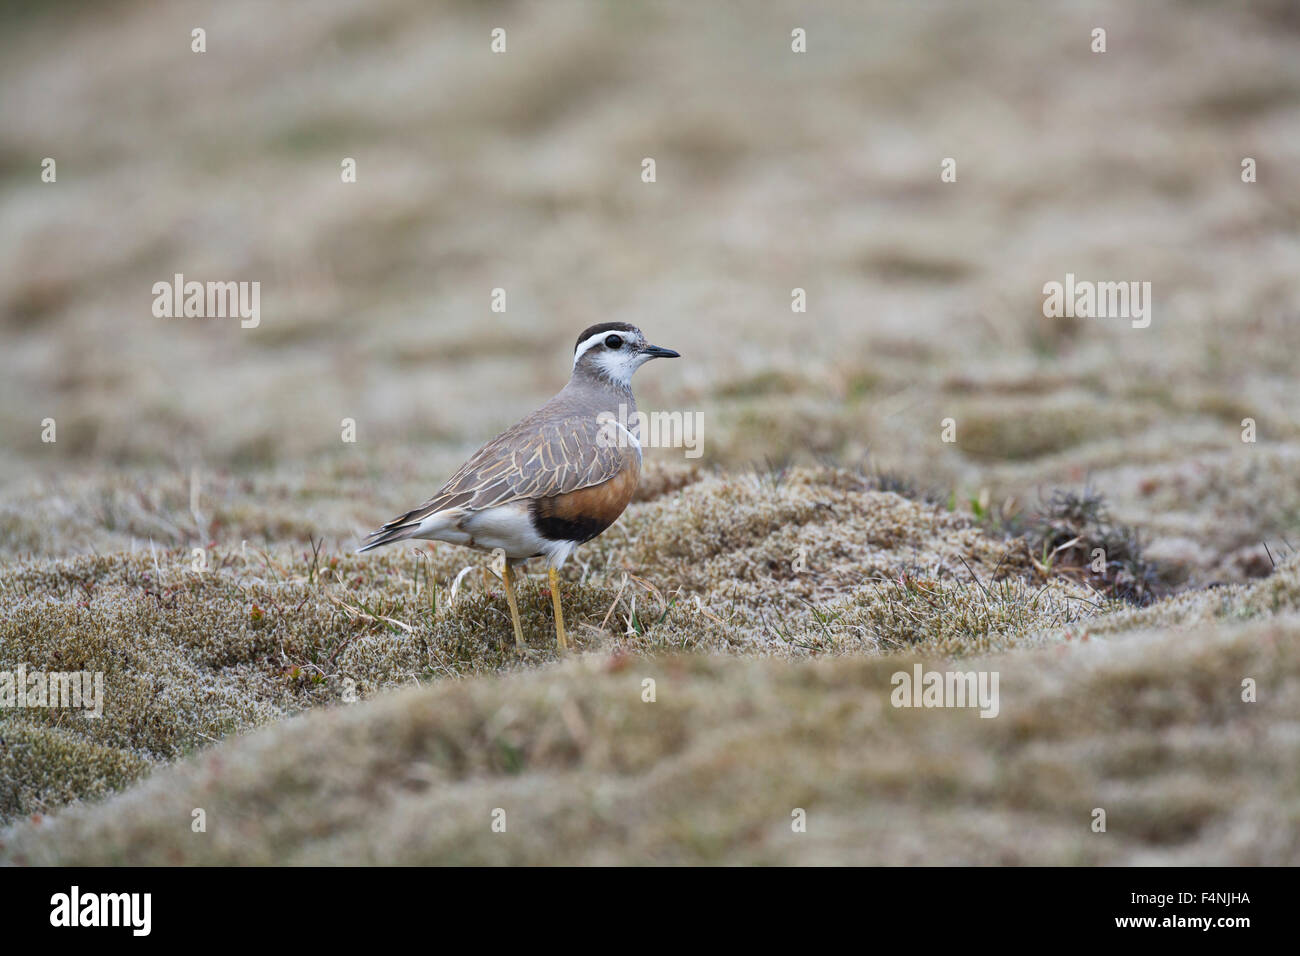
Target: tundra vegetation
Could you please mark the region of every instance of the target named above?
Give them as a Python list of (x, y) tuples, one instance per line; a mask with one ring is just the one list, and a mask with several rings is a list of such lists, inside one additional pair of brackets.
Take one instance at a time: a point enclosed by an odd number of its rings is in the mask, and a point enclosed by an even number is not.
[[(1300, 416), (1300, 277), (1295, 255), (1300, 208), (1300, 21), (1286, 2), (1046, 5), (1027, 18), (1020, 3), (765, 5), (761, 17), (687, 4), (314, 3), (310, 18), (248, 1), (206, 11), (207, 52), (192, 53), (186, 7), (120, 3), (111, 16), (54, 5), (0, 13), (6, 116), (0, 136), (0, 430), (0, 670), (102, 673), (104, 714), (0, 706), (0, 863), (1294, 863), (1300, 860)], [(639, 407), (702, 423), (698, 449), (650, 448), (638, 496), (616, 527), (578, 551), (562, 575), (572, 654), (558, 659), (541, 569), (520, 590), (528, 655), (518, 657), (500, 584), (474, 552), (413, 542), (357, 557), (361, 535), (429, 496), (468, 454), (562, 385), (575, 332), (610, 317), (633, 322), (684, 359), (650, 366), (636, 380)], [(894, 708), (893, 675), (924, 670), (998, 673), (996, 718), (972, 708)], [(258, 320), (154, 315), (152, 288), (185, 281), (259, 283)], [(1145, 282), (1142, 320), (1045, 314), (1043, 285), (1071, 275), (1099, 283)], [(1109, 51), (1089, 49), (1101, 23)]]

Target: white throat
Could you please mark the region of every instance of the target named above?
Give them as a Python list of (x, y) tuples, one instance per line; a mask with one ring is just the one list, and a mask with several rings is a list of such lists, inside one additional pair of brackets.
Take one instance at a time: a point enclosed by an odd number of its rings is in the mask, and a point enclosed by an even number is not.
[(625, 350), (603, 351), (593, 356), (594, 363), (604, 377), (616, 385), (622, 387), (629, 387), (634, 372), (652, 357), (640, 352), (629, 352)]

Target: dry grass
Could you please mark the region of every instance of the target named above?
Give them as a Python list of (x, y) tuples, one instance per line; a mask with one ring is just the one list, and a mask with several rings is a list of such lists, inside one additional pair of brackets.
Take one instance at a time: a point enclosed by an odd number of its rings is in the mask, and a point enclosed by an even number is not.
[[(153, 766), (228, 736), (308, 708), (414, 683), (509, 671), (553, 658), (549, 596), (535, 578), (522, 589), (522, 615), (534, 657), (518, 662), (502, 593), (493, 578), (487, 588), (471, 554), (445, 545), (429, 551), (397, 548), (375, 555), (206, 550), (206, 569), (196, 572), (192, 552), (162, 550), (14, 564), (0, 583), (0, 671), (22, 663), (51, 670), (104, 672), (109, 704), (104, 719), (89, 722), (57, 710), (3, 710), (8, 793), (0, 793), (0, 814), (12, 817), (117, 789)], [(754, 476), (739, 480), (707, 478), (659, 500), (633, 506), (618, 528), (567, 569), (565, 598), (569, 625), (581, 650), (631, 654), (691, 650), (800, 657), (812, 653), (872, 653), (882, 649), (921, 648), (949, 653), (1013, 643), (1026, 633), (1091, 617), (1106, 605), (1101, 596), (1060, 578), (1036, 584), (995, 578), (1024, 563), (1014, 544), (986, 536), (966, 518), (869, 488), (847, 471), (794, 469), (778, 485)], [(927, 565), (894, 581), (888, 569), (910, 566), (923, 554)]]
[[(708, 657), (629, 658), (595, 655), (509, 677), (437, 683), (278, 724), (169, 768), (119, 799), (7, 831), (2, 858), (26, 863), (403, 863), (526, 864), (635, 863), (1294, 864), (1299, 857), (1297, 716), (1300, 712), (1300, 619), (1294, 613), (1261, 622), (1059, 644), (1048, 650), (964, 663), (1000, 671), (1002, 713), (989, 721), (970, 710), (898, 710), (889, 705), (892, 672), (910, 668), (912, 658), (740, 662)], [(1259, 703), (1241, 702), (1244, 677), (1259, 680)], [(807, 811), (807, 833), (790, 829), (796, 807)], [(1106, 833), (1091, 831), (1095, 808), (1106, 810)], [(206, 813), (206, 832), (191, 832), (194, 809)], [(642, 702), (643, 680), (655, 680), (656, 702)], [(496, 811), (505, 811), (506, 833), (491, 829)]]
[[(75, 16), (60, 6), (2, 13), (0, 173), (0, 280), (0, 665), (103, 669), (112, 695), (99, 723), (45, 711), (0, 711), (0, 800), (5, 860), (131, 861), (1293, 862), (1300, 481), (1298, 195), (1286, 173), (1300, 166), (1300, 32), (1286, 2), (1047, 4), (1027, 18), (1022, 3), (764, 5), (752, 15), (687, 4), (285, 3), (233, 0), (202, 11), (210, 52), (190, 54), (191, 8), (135, 1)], [(652, 449), (638, 503), (564, 571), (577, 661), (553, 662), (549, 599), (535, 578), (522, 594), (531, 657), (517, 661), (498, 587), (460, 569), (479, 559), (448, 547), (353, 557), (359, 535), (427, 496), (474, 448), (560, 387), (574, 333), (608, 317), (633, 321), (686, 357), (639, 373), (641, 406), (704, 414), (704, 458)], [(985, 661), (1005, 673), (1003, 716), (892, 711), (881, 688), (911, 659)], [(174, 275), (263, 283), (262, 325), (154, 318), (149, 290)], [(1041, 287), (1064, 276), (1153, 282), (1153, 324), (1043, 318)], [(1086, 830), (1088, 810), (1113, 807), (1108, 836)], [(1241, 676), (1259, 676), (1260, 704), (1237, 704)], [(491, 835), (487, 812), (508, 807), (511, 836)], [(640, 676), (659, 676), (659, 704), (639, 703)], [(509, 55), (487, 53), (490, 28), (508, 27)], [(789, 833), (790, 807), (810, 809), (809, 833)], [(1107, 27), (1111, 52), (1088, 53), (1089, 30)], [(788, 53), (792, 25), (808, 29), (809, 53)], [(210, 810), (209, 834), (189, 833), (192, 807)], [(358, 158), (358, 183), (339, 183), (342, 157)], [(658, 183), (639, 182), (641, 157), (658, 159)], [(43, 157), (58, 159), (58, 184), (38, 181)], [(1259, 160), (1259, 183), (1239, 181), (1245, 155)], [(937, 179), (945, 156), (958, 159), (957, 184)], [(488, 311), (493, 288), (508, 289), (507, 313)], [(790, 312), (792, 288), (807, 289), (808, 313)], [(357, 421), (357, 443), (340, 442), (341, 419)], [(1090, 571), (1093, 548), (1108, 550), (1108, 571)], [(1257, 421), (1258, 442), (1241, 442), (1242, 418)]]
[[(555, 671), (548, 597), (536, 583), (523, 588), (523, 618), (531, 649), (527, 659), (516, 658), (502, 594), (474, 572), (449, 594), (465, 554), (445, 546), (424, 557), (395, 551), (376, 556), (270, 555), (208, 552), (208, 571), (195, 572), (189, 554), (177, 550), (14, 565), (4, 580), (0, 670), (39, 660), (64, 670), (104, 670), (108, 707), (97, 722), (56, 710), (6, 710), (0, 811), (11, 818), (54, 810), (69, 801), (103, 796), (180, 757), (199, 767), (244, 760), (240, 747), (291, 749), (300, 745), (212, 743), (312, 708), (325, 711), (269, 734), (319, 734), (308, 750), (351, 764), (330, 713), (351, 697), (382, 723), (392, 689), (413, 684), (458, 685), (468, 676), (483, 708), (514, 710), (521, 687), (564, 710), (556, 680), (570, 688), (580, 673), (695, 668), (672, 654), (702, 652), (711, 681), (724, 679), (727, 655), (840, 660), (845, 676), (821, 667), (798, 679), (736, 665), (737, 695), (747, 680), (810, 682), (810, 700), (867, 672), (901, 668), (918, 653), (958, 659), (1002, 651), (1000, 670), (1036, 672), (1025, 651), (1043, 645), (1065, 649), (1104, 635), (1143, 647), (1127, 666), (1131, 681), (1146, 666), (1155, 705), (1195, 729), (1203, 718), (1168, 700), (1188, 660), (1166, 674), (1156, 663), (1187, 628), (1198, 628), (1208, 648), (1226, 634), (1239, 651), (1274, 629), (1235, 631), (1240, 622), (1277, 618), (1287, 635), (1300, 608), (1300, 558), (1259, 583), (1183, 593), (1141, 608), (1109, 600), (1059, 570), (1045, 576), (1021, 541), (994, 537), (947, 509), (854, 485), (865, 480), (844, 470), (794, 468), (779, 477), (705, 478), (665, 498), (633, 506), (616, 536), (565, 576), (569, 624), (585, 663)], [(257, 860), (334, 851), (235, 841), (220, 859)], [(593, 746), (619, 753), (636, 748), (621, 726), (600, 726), (575, 732)], [(55, 830), (40, 822), (11, 833), (19, 857), (39, 834)], [(248, 765), (248, 775), (267, 774), (272, 789), (283, 785), (283, 767)], [(450, 727), (441, 733), (472, 755), (481, 747)], [(809, 706), (769, 699), (750, 698), (752, 709)], [(712, 706), (702, 689), (679, 719)], [(721, 836), (714, 850), (725, 860), (742, 849)], [(112, 818), (135, 797), (88, 811)], [(160, 836), (161, 844), (141, 852), (189, 855)], [(1272, 693), (1296, 675), (1267, 673)], [(886, 664), (858, 665), (852, 659), (884, 654)], [(527, 765), (549, 774), (548, 758)], [(799, 534), (816, 543), (800, 554)], [(129, 852), (116, 843), (106, 859)]]

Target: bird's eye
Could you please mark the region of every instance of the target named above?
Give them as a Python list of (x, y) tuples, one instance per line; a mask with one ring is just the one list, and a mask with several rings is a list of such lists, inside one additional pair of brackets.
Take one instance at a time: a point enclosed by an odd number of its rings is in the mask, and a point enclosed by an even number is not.
[(610, 349), (617, 349), (621, 348), (623, 344), (623, 339), (619, 336), (611, 333), (605, 340), (606, 347)]

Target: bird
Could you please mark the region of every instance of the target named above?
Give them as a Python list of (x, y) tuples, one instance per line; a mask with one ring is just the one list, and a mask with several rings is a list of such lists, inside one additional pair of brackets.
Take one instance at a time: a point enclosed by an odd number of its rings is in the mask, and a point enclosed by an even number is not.
[(534, 558), (546, 558), (559, 654), (568, 648), (557, 574), (577, 546), (599, 536), (619, 519), (635, 492), (643, 460), (631, 378), (638, 368), (652, 359), (681, 357), (677, 351), (649, 344), (640, 329), (625, 322), (604, 322), (585, 329), (576, 339), (570, 380), (553, 398), (479, 449), (430, 499), (369, 534), (359, 553), (407, 539), (435, 540), (505, 554), (501, 572), (518, 653), (526, 653), (513, 579), (515, 569)]

